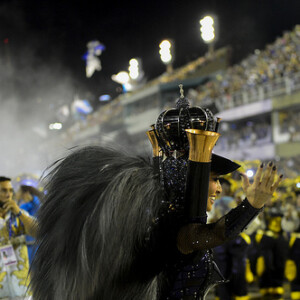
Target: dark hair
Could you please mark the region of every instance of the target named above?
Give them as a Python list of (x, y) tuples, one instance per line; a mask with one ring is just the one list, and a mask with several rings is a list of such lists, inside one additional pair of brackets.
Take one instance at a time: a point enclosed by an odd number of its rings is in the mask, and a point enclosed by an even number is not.
[(39, 191), (39, 190), (32, 186), (25, 185), (21, 185), (20, 188), (23, 193), (29, 192), (32, 195), (36, 196), (40, 199), (44, 196), (43, 192)]
[(226, 179), (222, 177), (219, 179), (221, 185), (225, 184), (226, 185), (230, 187), (231, 187), (231, 185), (230, 181), (229, 181)]
[(0, 182), (11, 181), (11, 178), (6, 177), (2, 176), (0, 176)]
[[(33, 262), (31, 272), (32, 278), (31, 283), (34, 299), (38, 300), (61, 299), (128, 299), (132, 300), (149, 299), (148, 294), (156, 295), (156, 282), (155, 277), (160, 267), (160, 260), (152, 252), (157, 250), (151, 243), (153, 220), (157, 220), (163, 201), (163, 194), (158, 179), (149, 160), (125, 154), (111, 149), (94, 146), (76, 150), (65, 158), (53, 165), (52, 169), (45, 179), (45, 189), (47, 193), (38, 214), (39, 227), (38, 232), (38, 247)], [(159, 249), (160, 255), (163, 250)]]

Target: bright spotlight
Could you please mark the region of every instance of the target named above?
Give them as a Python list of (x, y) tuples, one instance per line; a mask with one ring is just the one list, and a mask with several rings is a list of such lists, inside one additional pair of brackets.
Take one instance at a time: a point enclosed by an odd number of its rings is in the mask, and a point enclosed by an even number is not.
[(214, 23), (214, 19), (210, 16), (205, 16), (204, 18), (200, 20), (200, 24), (203, 26), (212, 26)]
[(62, 124), (60, 123), (53, 123), (49, 124), (49, 129), (52, 130), (58, 130), (62, 129)]
[(133, 58), (129, 62), (129, 66), (128, 71), (129, 69), (129, 75), (131, 79), (136, 80), (139, 76), (140, 75), (139, 72), (139, 64), (138, 60)]
[(254, 171), (250, 169), (246, 171), (246, 175), (250, 178), (254, 176)]
[(129, 61), (129, 65), (134, 67), (138, 67), (139, 64), (137, 59), (134, 58)]
[(300, 188), (300, 182), (297, 182), (296, 185), (297, 188)]
[(171, 49), (172, 45), (170, 41), (166, 40), (165, 40), (161, 42), (159, 46), (160, 48), (159, 52), (161, 57), (162, 62), (166, 64), (167, 64), (171, 63), (172, 59)]
[(121, 84), (125, 84), (129, 82), (130, 79), (129, 76), (128, 72), (124, 71), (122, 71), (117, 74), (112, 75), (112, 80), (116, 82)]
[(210, 43), (214, 41), (215, 37), (214, 19), (210, 16), (205, 16), (204, 18), (199, 21), (201, 26), (200, 28), (202, 40), (206, 43)]

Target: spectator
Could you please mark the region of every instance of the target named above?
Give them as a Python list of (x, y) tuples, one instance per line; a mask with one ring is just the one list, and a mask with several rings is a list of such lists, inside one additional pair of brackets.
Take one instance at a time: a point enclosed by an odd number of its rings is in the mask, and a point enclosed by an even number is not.
[(13, 188), (10, 178), (1, 176), (0, 179), (0, 241), (1, 246), (0, 251), (1, 256), (0, 275), (0, 299), (13, 299), (16, 297), (24, 297), (20, 299), (29, 299), (25, 296), (29, 294), (28, 289), (29, 280), (28, 279), (28, 274), (29, 266), (28, 253), (24, 234), (28, 234), (35, 235), (36, 231), (36, 224), (34, 219), (29, 216), (26, 212), (20, 209), (16, 202), (12, 199), (13, 195)]
[[(210, 81), (196, 89), (198, 92), (197, 100), (202, 104), (214, 102), (218, 98), (223, 107), (228, 108), (236, 106), (239, 103), (232, 103), (234, 93), (239, 92), (248, 91), (257, 98), (256, 91), (256, 87), (261, 84), (270, 83), (272, 86), (271, 90), (275, 87), (277, 78), (286, 77), (290, 78), (294, 74), (300, 71), (300, 46), (300, 26), (296, 25), (293, 31), (285, 32), (282, 37), (277, 38), (273, 44), (267, 45), (266, 49), (261, 51), (257, 50), (251, 55), (238, 64), (231, 67), (224, 73), (217, 76), (215, 80)], [(239, 102), (237, 98), (235, 102)]]
[[(40, 205), (40, 199), (42, 199), (43, 195), (44, 194), (37, 189), (31, 186), (25, 185), (21, 185), (16, 194), (16, 199), (20, 204), (20, 208), (28, 212), (30, 216), (36, 217), (36, 215)], [(32, 236), (28, 235), (26, 235), (26, 241), (28, 250), (28, 254), (30, 263), (31, 264), (34, 253), (34, 244), (35, 240)]]
[[(244, 232), (237, 237), (215, 248), (214, 247), (215, 260), (225, 278), (229, 279), (229, 282), (216, 286), (216, 295), (218, 300), (223, 300), (238, 299), (247, 299), (248, 295), (248, 283), (246, 279), (247, 255), (247, 251), (251, 242), (250, 237)], [(221, 216), (226, 214), (231, 209), (237, 206), (237, 204), (233, 196), (233, 190), (231, 182), (225, 178), (221, 178), (220, 180), (222, 187), (222, 192), (221, 197), (216, 203), (214, 208), (216, 214)]]

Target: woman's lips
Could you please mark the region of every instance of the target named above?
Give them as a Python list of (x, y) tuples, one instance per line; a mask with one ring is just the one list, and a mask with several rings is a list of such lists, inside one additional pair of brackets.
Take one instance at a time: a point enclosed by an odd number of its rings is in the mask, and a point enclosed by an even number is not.
[(209, 197), (211, 204), (214, 204), (216, 197), (215, 196), (211, 196)]

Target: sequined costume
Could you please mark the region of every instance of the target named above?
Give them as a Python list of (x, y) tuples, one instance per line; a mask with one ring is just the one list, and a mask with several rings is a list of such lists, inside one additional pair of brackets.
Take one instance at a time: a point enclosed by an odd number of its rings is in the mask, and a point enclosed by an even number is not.
[[(236, 169), (238, 165), (220, 156), (204, 151), (208, 161), (201, 165), (191, 162), (189, 158), (189, 143), (184, 131), (193, 127), (193, 121), (205, 127), (205, 135), (215, 137), (214, 131), (217, 125), (212, 114), (199, 108), (190, 109), (185, 100), (177, 101), (177, 108), (170, 113), (171, 118), (166, 118), (166, 114), (161, 114), (156, 124), (148, 134), (154, 144), (158, 141), (158, 148), (164, 148), (164, 157), (160, 149), (155, 147), (153, 160), (98, 146), (91, 146), (73, 150), (71, 154), (53, 166), (47, 178), (47, 194), (38, 216), (39, 224), (38, 242), (39, 246), (33, 262), (32, 277), (32, 287), (34, 300), (67, 299), (78, 300), (89, 299), (122, 300), (173, 299), (203, 299), (211, 286), (224, 280), (213, 260), (210, 249), (239, 234), (243, 229), (261, 210), (252, 207), (246, 199), (241, 204), (215, 223), (206, 225), (206, 208), (208, 177), (211, 169), (221, 175)], [(206, 203), (201, 203), (196, 199), (199, 193)], [(175, 139), (168, 140), (168, 135)], [(206, 121), (200, 120), (203, 115)], [(164, 123), (167, 119), (172, 122)]]

